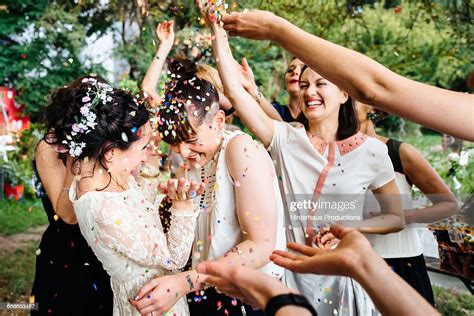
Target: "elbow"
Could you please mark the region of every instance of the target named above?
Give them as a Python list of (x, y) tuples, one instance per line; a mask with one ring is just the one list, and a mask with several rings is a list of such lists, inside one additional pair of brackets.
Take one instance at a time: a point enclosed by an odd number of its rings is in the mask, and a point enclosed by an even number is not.
[(77, 219), (75, 215), (70, 215), (72, 216), (64, 216), (60, 218), (67, 224), (72, 225), (76, 225), (78, 223), (77, 220)]

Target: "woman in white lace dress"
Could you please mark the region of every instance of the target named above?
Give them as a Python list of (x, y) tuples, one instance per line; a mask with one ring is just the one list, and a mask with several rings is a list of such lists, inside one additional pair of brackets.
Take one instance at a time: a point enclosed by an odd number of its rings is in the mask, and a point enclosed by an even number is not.
[[(283, 269), (269, 262), (269, 256), (274, 249), (284, 249), (286, 244), (283, 226), (283, 206), (279, 190), (278, 181), (271, 159), (264, 148), (243, 133), (227, 131), (224, 112), (219, 109), (219, 97), (216, 88), (196, 75), (196, 65), (188, 60), (175, 60), (170, 63), (171, 78), (160, 110), (158, 126), (162, 139), (169, 144), (172, 150), (178, 153), (189, 162), (188, 176), (196, 181), (210, 181), (204, 192), (198, 200), (201, 210), (196, 227), (196, 240), (192, 258), (194, 268), (200, 261), (211, 260), (227, 264), (241, 265), (260, 270), (278, 279), (282, 279)], [(168, 294), (166, 290), (170, 288), (172, 293), (185, 291), (190, 293), (188, 299), (190, 312), (192, 316), (225, 315), (263, 315), (263, 311), (254, 311), (251, 307), (224, 295), (211, 288), (206, 289), (195, 269), (178, 274), (154, 279), (140, 291), (138, 300), (133, 302), (142, 315), (153, 312), (160, 313), (174, 304), (178, 297)], [(173, 198), (173, 193), (169, 191), (169, 185), (162, 184), (163, 193)], [(151, 299), (143, 298), (147, 291), (151, 291)]]
[[(157, 209), (154, 204), (157, 190), (145, 190), (139, 186), (131, 175), (131, 170), (147, 159), (147, 148), (151, 133), (148, 111), (129, 94), (121, 90), (117, 90), (92, 78), (85, 78), (67, 87), (60, 90), (61, 95), (72, 102), (71, 110), (63, 119), (62, 128), (55, 129), (55, 134), (69, 149), (69, 153), (74, 157), (76, 178), (69, 191), (81, 232), (111, 278), (111, 283), (114, 296), (114, 315), (140, 315), (128, 300), (134, 298), (140, 288), (152, 277), (164, 275), (185, 265), (188, 259), (193, 240), (197, 213), (190, 198), (174, 202), (172, 210), (172, 224), (168, 233), (164, 235)], [(193, 191), (193, 195), (200, 193), (204, 187), (196, 183), (186, 183), (182, 181), (173, 188), (186, 195), (189, 190)], [(188, 307), (185, 300), (180, 300), (168, 311), (169, 315), (189, 315)]]

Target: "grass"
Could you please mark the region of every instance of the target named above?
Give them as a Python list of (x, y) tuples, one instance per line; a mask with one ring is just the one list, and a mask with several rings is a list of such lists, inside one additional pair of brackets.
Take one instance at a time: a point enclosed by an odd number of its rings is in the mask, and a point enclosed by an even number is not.
[(0, 301), (7, 302), (13, 302), (17, 303), (22, 302), (27, 302), (30, 294), (35, 272), (36, 250), (38, 246), (36, 242), (31, 242), (25, 247), (4, 255), (0, 257)]
[(40, 200), (36, 199), (34, 200), (22, 200), (18, 201), (12, 200), (0, 200), (0, 235), (9, 235), (23, 232), (30, 228), (35, 226), (47, 224), (48, 220)]

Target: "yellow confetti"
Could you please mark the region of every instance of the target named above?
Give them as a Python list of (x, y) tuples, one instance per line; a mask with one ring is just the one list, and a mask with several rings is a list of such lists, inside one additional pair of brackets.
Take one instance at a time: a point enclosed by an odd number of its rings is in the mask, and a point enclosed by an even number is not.
[(114, 222), (116, 225), (121, 225), (122, 223), (121, 219), (119, 219)]
[(39, 256), (41, 253), (41, 249), (37, 249), (36, 251), (36, 255)]
[(59, 218), (59, 217), (56, 213), (53, 217), (56, 222)]

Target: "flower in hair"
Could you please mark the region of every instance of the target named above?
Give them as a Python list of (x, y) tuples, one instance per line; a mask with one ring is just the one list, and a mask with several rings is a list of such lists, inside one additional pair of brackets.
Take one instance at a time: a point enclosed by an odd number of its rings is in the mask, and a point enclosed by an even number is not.
[(63, 143), (69, 147), (69, 154), (74, 157), (79, 157), (82, 153), (86, 145), (86, 142), (79, 142), (79, 138), (84, 134), (87, 134), (94, 130), (97, 124), (96, 120), (97, 116), (93, 110), (95, 109), (98, 103), (107, 104), (105, 103), (110, 102), (114, 99), (108, 94), (114, 90), (110, 85), (98, 81), (94, 78), (83, 78), (80, 83), (87, 84), (87, 88), (86, 95), (80, 100), (83, 104), (80, 108), (80, 116), (76, 117), (76, 122), (72, 125), (70, 135), (66, 135), (67, 140), (63, 140)]

